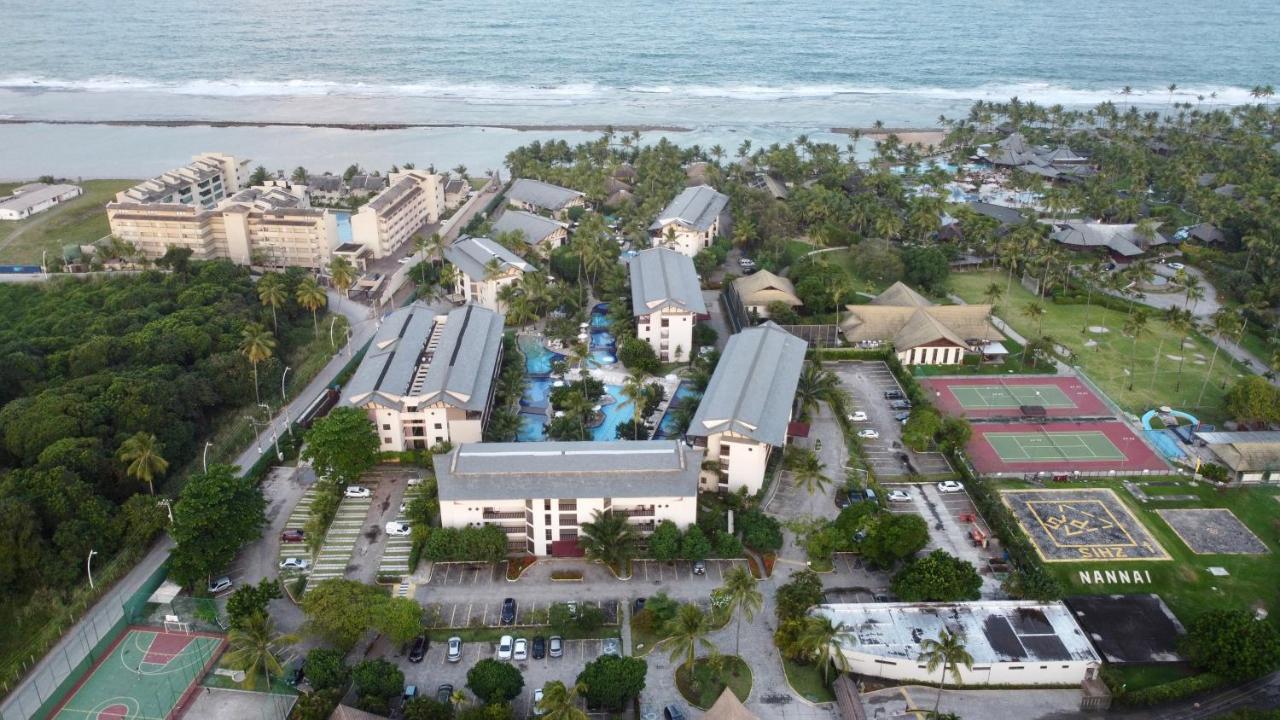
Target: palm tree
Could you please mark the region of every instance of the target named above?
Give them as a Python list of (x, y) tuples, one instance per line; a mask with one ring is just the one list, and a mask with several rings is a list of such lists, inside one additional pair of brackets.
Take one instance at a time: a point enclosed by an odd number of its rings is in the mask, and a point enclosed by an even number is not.
[(1184, 300), (1184, 309), (1190, 304), (1190, 310), (1193, 314), (1200, 300), (1204, 300), (1206, 296), (1206, 292), (1199, 277), (1194, 275), (1188, 275), (1185, 287), (1186, 296)]
[(1122, 328), (1125, 333), (1132, 337), (1132, 346), (1129, 379), (1128, 389), (1133, 390), (1136, 367), (1136, 346), (1140, 336), (1146, 332), (1150, 314), (1146, 308), (1139, 308), (1127, 318)]
[(295, 294), (295, 298), (298, 303), (313, 314), (313, 329), (316, 336), (318, 336), (318, 326), (317, 311), (326, 304), (327, 298), (324, 291), (312, 277), (306, 277), (299, 282)]
[(1175, 332), (1180, 339), (1178, 352), (1179, 358), (1177, 377), (1175, 384), (1175, 393), (1180, 389), (1181, 377), (1185, 360), (1186, 350), (1183, 346), (1185, 339), (1195, 327), (1194, 317), (1190, 311), (1171, 308), (1177, 312), (1171, 312), (1166, 319), (1171, 330)]
[(715, 652), (715, 645), (707, 637), (711, 631), (709, 620), (705, 612), (697, 604), (687, 603), (680, 606), (675, 616), (666, 624), (666, 631), (669, 636), (667, 641), (671, 643), (670, 658), (674, 663), (677, 659), (682, 659), (681, 665), (689, 669), (696, 658), (700, 648)]
[(330, 261), (329, 270), (334, 285), (346, 295), (351, 287), (354, 283), (356, 275), (356, 270), (349, 260), (340, 256), (336, 256)]
[(841, 648), (841, 639), (847, 632), (844, 623), (834, 623), (830, 617), (823, 615), (814, 615), (807, 618), (798, 642), (807, 652), (812, 654), (823, 670), (824, 684), (827, 680), (830, 667), (834, 665), (840, 671), (848, 671), (848, 661)]
[(1037, 302), (1032, 301), (1022, 309), (1022, 314), (1029, 319), (1038, 322), (1037, 335), (1043, 336), (1043, 319), (1046, 314), (1045, 308)]
[(620, 575), (626, 572), (626, 566), (633, 556), (638, 535), (634, 526), (629, 523), (626, 516), (616, 514), (611, 511), (596, 510), (593, 514), (593, 519), (581, 525), (581, 545), (587, 557), (595, 561), (606, 563), (613, 567)]
[(582, 691), (581, 686), (568, 687), (562, 682), (557, 680), (549, 682), (543, 686), (543, 696), (536, 708), (538, 716), (546, 720), (587, 720), (588, 715), (577, 706), (577, 699)]
[(638, 440), (638, 431), (642, 420), (645, 401), (647, 394), (645, 385), (640, 378), (633, 375), (626, 379), (621, 390), (622, 395), (632, 404), (633, 412), (633, 440)]
[(727, 600), (730, 613), (737, 614), (735, 634), (735, 655), (739, 654), (740, 632), (741, 623), (744, 616), (751, 623), (754, 619), (755, 613), (761, 609), (763, 602), (763, 595), (758, 589), (758, 581), (745, 566), (737, 565), (724, 577), (725, 583), (722, 589), (723, 595)]
[(807, 494), (812, 495), (819, 491), (824, 491), (832, 480), (824, 474), (825, 466), (813, 451), (793, 445), (786, 448), (783, 459), (783, 467), (794, 475), (798, 485), (806, 490)]
[(937, 716), (943, 689), (945, 687), (947, 670), (951, 670), (957, 682), (961, 682), (960, 665), (972, 670), (973, 657), (967, 652), (963, 633), (953, 634), (945, 629), (940, 631), (938, 639), (926, 638), (921, 643), (921, 652), (917, 660), (927, 662), (927, 671), (931, 673), (941, 668), (942, 670), (933, 716)]
[(256, 402), (260, 402), (258, 378), (258, 364), (272, 357), (276, 343), (274, 335), (259, 323), (249, 323), (242, 331), (240, 350), (249, 360), (253, 366)]
[(117, 454), (120, 461), (126, 463), (126, 475), (147, 483), (151, 493), (154, 494), (153, 482), (155, 478), (164, 474), (167, 470), (169, 463), (161, 455), (162, 448), (157, 442), (155, 435), (141, 431), (126, 439), (121, 445)]
[(291, 178), (294, 183), (301, 184), (306, 184), (308, 179), (308, 174), (304, 166), (297, 166), (292, 173)]
[(800, 375), (796, 392), (796, 402), (801, 414), (807, 416), (817, 411), (820, 402), (826, 402), (833, 412), (839, 416), (845, 407), (847, 396), (837, 376), (830, 371), (823, 369), (815, 360), (805, 364)]
[(988, 303), (994, 307), (1002, 297), (1004, 293), (1004, 289), (997, 283), (994, 282), (989, 284), (984, 293), (984, 297)]
[[(1216, 337), (1221, 340), (1235, 333), (1241, 325), (1239, 318), (1234, 311), (1225, 308), (1221, 308), (1212, 315), (1208, 330)], [(1220, 347), (1219, 342), (1215, 342), (1210, 364), (1205, 374), (1201, 389), (1195, 406), (1199, 407), (1203, 399), (1203, 395), (1211, 376)]]
[(278, 333), (277, 309), (284, 304), (286, 297), (282, 277), (275, 273), (265, 273), (257, 285), (258, 296), (262, 305), (271, 307), (273, 322), (273, 329)]
[(256, 613), (245, 620), (241, 627), (232, 629), (228, 635), (229, 651), (226, 657), (229, 664), (245, 671), (245, 685), (252, 687), (259, 671), (265, 673), (268, 687), (273, 673), (277, 676), (283, 675), (283, 668), (278, 656), (280, 646), (293, 644), (298, 638), (293, 635), (285, 635), (275, 631), (272, 620), (265, 613)]

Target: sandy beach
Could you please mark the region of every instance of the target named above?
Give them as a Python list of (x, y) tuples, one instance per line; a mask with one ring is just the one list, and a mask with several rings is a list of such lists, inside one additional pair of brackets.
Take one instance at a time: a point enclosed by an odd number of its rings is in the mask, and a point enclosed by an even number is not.
[(941, 147), (947, 132), (936, 128), (919, 128), (901, 127), (899, 128), (833, 128), (832, 132), (847, 134), (851, 134), (856, 130), (861, 133), (861, 138), (875, 142), (885, 139), (890, 135), (895, 135), (903, 144), (916, 144), (926, 147), (930, 146)]

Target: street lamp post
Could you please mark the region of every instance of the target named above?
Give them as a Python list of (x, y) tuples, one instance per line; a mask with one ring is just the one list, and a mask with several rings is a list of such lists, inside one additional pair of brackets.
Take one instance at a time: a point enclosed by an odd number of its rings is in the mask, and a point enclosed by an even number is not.
[(212, 441), (206, 441), (202, 454), (202, 459), (203, 471), (206, 475), (208, 470), (207, 461), (207, 456), (208, 450), (212, 445)]
[(292, 424), (289, 415), (290, 410), (285, 391), (285, 378), (292, 367), (286, 366), (281, 382), (282, 408), (284, 412), (284, 424), (291, 438), (293, 437)]
[(165, 507), (167, 510), (170, 523), (172, 524), (174, 520), (171, 502), (169, 499), (165, 498), (158, 501), (158, 505)]
[(260, 403), (258, 405), (264, 409), (264, 414), (267, 419), (264, 423), (271, 429), (273, 442), (275, 446), (276, 455), (279, 461), (283, 461), (283, 456), (279, 446), (277, 429), (273, 418), (270, 414), (270, 408), (266, 404)]
[(291, 370), (291, 366), (286, 366), (282, 375), (281, 384), (281, 391), (282, 403), (287, 402), (287, 399), (285, 390), (287, 374)]
[(90, 588), (94, 590), (94, 584), (92, 576), (91, 565), (92, 558), (97, 554), (97, 550), (91, 550), (86, 561), (86, 566)]
[(260, 438), (257, 429), (257, 420), (251, 416), (247, 415), (243, 417), (251, 423), (255, 437), (255, 442), (257, 446), (257, 450), (259, 454), (263, 454), (263, 449), (261, 445)]
[(46, 280), (48, 276), (47, 263), (47, 250), (42, 250), (42, 259), (41, 266), (42, 272)]

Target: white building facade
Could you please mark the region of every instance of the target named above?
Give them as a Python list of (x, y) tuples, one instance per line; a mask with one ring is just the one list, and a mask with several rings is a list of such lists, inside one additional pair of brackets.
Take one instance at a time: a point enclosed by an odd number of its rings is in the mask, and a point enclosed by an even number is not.
[(351, 218), (352, 238), (354, 242), (366, 246), (376, 260), (391, 255), (405, 245), (425, 224), (438, 222), (444, 207), (444, 183), (440, 175), (417, 170), (409, 170), (389, 175), (390, 185), (361, 207)]
[(444, 258), (456, 268), (455, 293), (465, 304), (473, 304), (500, 312), (506, 311), (499, 297), (502, 289), (518, 282), (525, 273), (534, 270), (533, 266), (489, 238), (466, 237), (460, 239), (445, 249)]
[(652, 248), (639, 253), (628, 262), (632, 295), (633, 313), (636, 319), (637, 337), (647, 342), (663, 362), (687, 362), (693, 349), (693, 329), (699, 319), (707, 313), (699, 282), (691, 258), (668, 248)]
[(719, 237), (727, 232), (729, 224), (728, 197), (705, 184), (686, 188), (670, 202), (650, 227), (650, 232), (654, 245), (673, 249), (691, 258), (710, 246)]
[(83, 191), (79, 186), (63, 184), (48, 185), (43, 183), (32, 183), (15, 188), (11, 197), (0, 199), (0, 220), (19, 220), (24, 219), (81, 195)]

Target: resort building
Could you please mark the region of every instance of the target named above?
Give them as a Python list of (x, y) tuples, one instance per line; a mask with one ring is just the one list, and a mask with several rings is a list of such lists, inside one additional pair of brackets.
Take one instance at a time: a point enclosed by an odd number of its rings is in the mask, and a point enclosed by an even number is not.
[(578, 544), (581, 525), (592, 520), (596, 510), (623, 515), (644, 535), (654, 530), (659, 522), (670, 520), (683, 529), (696, 522), (698, 476), (704, 451), (673, 440), (646, 441), (503, 443), (467, 443), (434, 457), (442, 527), (497, 525), (507, 534), (510, 550), (538, 555), (581, 556)]
[(1158, 232), (1153, 231), (1150, 237), (1144, 236), (1137, 224), (1108, 224), (1088, 222), (1067, 222), (1057, 224), (1057, 228), (1049, 238), (1073, 250), (1086, 250), (1105, 249), (1114, 260), (1125, 262), (1143, 254), (1156, 246), (1167, 244), (1169, 240)]
[(341, 177), (328, 173), (321, 175), (308, 176), (306, 180), (308, 194), (312, 201), (330, 204), (339, 202), (344, 197), (344, 186)]
[(686, 188), (670, 202), (649, 228), (654, 244), (671, 248), (691, 257), (712, 244), (716, 238), (728, 232), (729, 222), (728, 197), (705, 184)]
[(388, 178), (374, 174), (356, 174), (351, 177), (347, 184), (347, 191), (349, 195), (358, 198), (362, 198), (379, 193), (388, 187)]
[(237, 263), (271, 266), (292, 266), (320, 269), (328, 263), (333, 248), (338, 245), (337, 217), (326, 210), (311, 208), (305, 192), (280, 186), (243, 189), (208, 209), (196, 204), (127, 201), (109, 203), (106, 207), (111, 234), (129, 243), (148, 259), (160, 258), (170, 247), (191, 249), (193, 259), (204, 260), (224, 258)]
[(232, 156), (220, 153), (204, 153), (194, 157), (188, 165), (169, 171), (118, 193), (115, 201), (124, 204), (156, 204), (197, 206), (206, 209), (213, 209), (219, 202), (248, 185), (249, 160), (238, 160)]
[(443, 181), (440, 175), (414, 170), (391, 174), (389, 187), (360, 208), (351, 218), (352, 237), (354, 242), (366, 246), (376, 260), (396, 252), (426, 224), (438, 222), (444, 207)]
[[(962, 685), (1059, 686), (1079, 685), (1096, 677), (1102, 661), (1069, 609), (1060, 602), (1045, 603), (1026, 601), (978, 601), (958, 603), (859, 603), (820, 605), (810, 611), (846, 628), (837, 642), (851, 673), (905, 682), (936, 683), (942, 679), (943, 668), (928, 671), (927, 662), (920, 659), (923, 640), (937, 640), (941, 631), (964, 635), (965, 648), (973, 660), (971, 668), (959, 667)], [(948, 672), (948, 684), (957, 682)]]
[(502, 352), (504, 322), (498, 313), (473, 305), (457, 308), (445, 315), (436, 315), (426, 303), (416, 302), (389, 314), (382, 322), (361, 363), (343, 392), (343, 403), (366, 410), (380, 437), (380, 451), (427, 449), (446, 442), (454, 444), (480, 442), (490, 409)]
[(466, 178), (450, 175), (444, 183), (444, 206), (446, 210), (452, 210), (461, 206), (465, 201), (471, 189), (471, 185)]
[(492, 224), (493, 233), (520, 232), (526, 244), (538, 248), (540, 252), (548, 253), (564, 245), (568, 237), (568, 225), (561, 222), (525, 211), (507, 210)]
[(0, 220), (19, 220), (24, 219), (81, 195), (83, 191), (78, 185), (31, 183), (14, 188), (10, 197), (0, 199)]
[(519, 178), (512, 183), (506, 194), (506, 202), (510, 207), (536, 213), (540, 212), (547, 213), (558, 219), (563, 219), (568, 210), (574, 207), (586, 207), (586, 196), (581, 192), (536, 180), (524, 178)]
[(707, 312), (697, 275), (690, 257), (666, 248), (653, 248), (640, 252), (630, 260), (629, 267), (633, 312), (637, 320), (637, 336), (651, 345), (662, 362), (687, 362), (693, 347), (693, 328), (700, 316)]
[(780, 302), (792, 308), (802, 307), (803, 303), (796, 294), (793, 283), (788, 279), (764, 270), (760, 270), (753, 274), (733, 280), (733, 287), (746, 311), (756, 318), (769, 319), (768, 306), (773, 303)]
[(444, 258), (458, 270), (455, 282), (455, 294), (464, 303), (477, 305), (499, 312), (506, 310), (498, 298), (501, 288), (517, 283), (525, 273), (535, 269), (529, 263), (489, 238), (463, 237), (444, 250)]
[(963, 363), (966, 353), (975, 353), (985, 358), (1008, 354), (1000, 342), (1004, 338), (990, 321), (991, 306), (986, 304), (943, 306), (935, 305), (903, 283), (897, 282), (867, 304), (846, 306), (849, 316), (839, 325), (847, 341), (861, 347), (874, 347), (884, 344), (891, 344), (902, 364), (957, 365)]
[(1030, 145), (1020, 133), (1013, 133), (995, 144), (987, 154), (986, 161), (993, 166), (1014, 169), (1053, 180), (1060, 180), (1077, 182), (1097, 173), (1088, 164), (1088, 159), (1079, 155), (1066, 145), (1061, 145), (1054, 149)]
[(1194, 434), (1197, 440), (1207, 446), (1219, 464), (1227, 468), (1232, 481), (1244, 484), (1280, 484), (1280, 431), (1245, 431), (1241, 432), (1206, 432)]
[(701, 479), (703, 490), (735, 492), (741, 488), (754, 495), (761, 487), (771, 450), (785, 446), (797, 387), (807, 348), (805, 341), (790, 334), (772, 322), (747, 329), (730, 337), (686, 433), (698, 447), (706, 447), (708, 459), (719, 461), (714, 469), (704, 470)]

